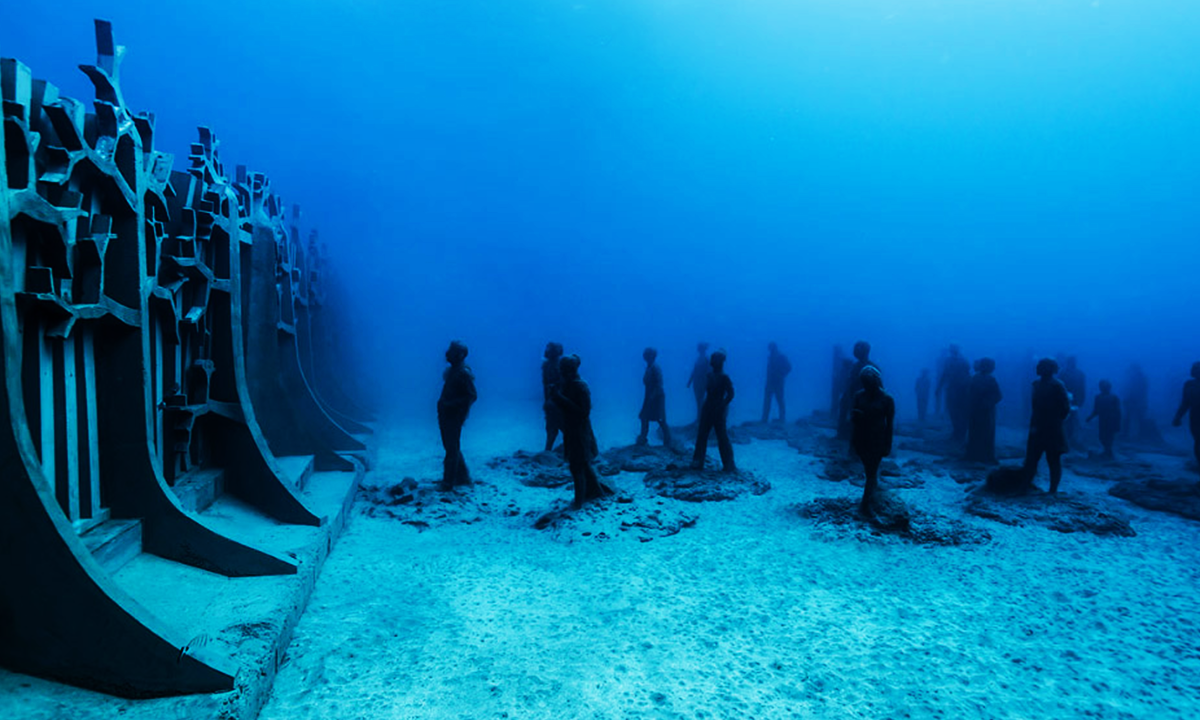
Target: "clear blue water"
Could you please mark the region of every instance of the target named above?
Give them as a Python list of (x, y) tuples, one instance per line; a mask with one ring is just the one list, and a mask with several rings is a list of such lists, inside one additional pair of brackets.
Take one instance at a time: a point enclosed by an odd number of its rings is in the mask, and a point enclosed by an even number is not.
[(698, 338), (729, 349), (729, 372), (746, 392), (737, 420), (756, 416), (768, 340), (777, 340), (796, 365), (789, 387), (794, 415), (825, 403), (830, 345), (868, 338), (905, 413), (913, 378), (952, 339), (968, 354), (1022, 363), (1037, 354), (1076, 353), (1092, 384), (1105, 374), (1120, 383), (1127, 363), (1139, 360), (1152, 374), (1152, 399), (1165, 414), (1200, 347), (1200, 141), (1200, 5), (1177, 0), (886, 2), (881, 0), (327, 1), (174, 3), (61, 1), (9, 3), (0, 11), (0, 54), (18, 58), (77, 98), (92, 97), (77, 64), (93, 60), (92, 17), (112, 19), (118, 42), (129, 47), (123, 79), (129, 104), (158, 114), (158, 148), (184, 157), (200, 123), (217, 130), (227, 164), (264, 170), (330, 244), (336, 272), (352, 284), (366, 382), (398, 408), (428, 414), (438, 386), (442, 349), (452, 336), (470, 344), (484, 408), (536, 397), (541, 346), (554, 338), (580, 353), (602, 410), (637, 412), (642, 346), (659, 347), (674, 416), (686, 415), (691, 401), (683, 386)]

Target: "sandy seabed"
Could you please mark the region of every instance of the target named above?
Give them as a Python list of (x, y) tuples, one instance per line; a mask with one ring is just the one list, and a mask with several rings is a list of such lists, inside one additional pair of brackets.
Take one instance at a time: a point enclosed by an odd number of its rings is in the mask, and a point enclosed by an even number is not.
[[(532, 518), (567, 501), (571, 490), (525, 487), (485, 463), (539, 445), (539, 424), (473, 420), (464, 434), (465, 455), (477, 481), (467, 510), (424, 525), (372, 513), (363, 501), (327, 564), (281, 669), (263, 719), (340, 718), (1193, 718), (1200, 714), (1200, 524), (1114, 500), (1136, 530), (1137, 537), (1108, 537), (1005, 525), (962, 514), (964, 487), (941, 475), (903, 493), (904, 500), (984, 529), (992, 540), (973, 546), (925, 545), (868, 533), (833, 534), (796, 514), (795, 505), (820, 497), (856, 497), (859, 488), (819, 478), (818, 460), (771, 439), (735, 446), (739, 466), (769, 480), (771, 491), (726, 502), (682, 503), (639, 495), (641, 476), (625, 472), (610, 479), (637, 504), (682, 505), (699, 517), (693, 527), (648, 541), (635, 533), (534, 529)], [(385, 485), (412, 475), (425, 490), (440, 474), (441, 453), (434, 426), (391, 425), (379, 430), (376, 467), (367, 481)], [(1067, 493), (1107, 498), (1103, 482), (1068, 472), (1062, 484)], [(592, 511), (618, 512), (611, 499)]]

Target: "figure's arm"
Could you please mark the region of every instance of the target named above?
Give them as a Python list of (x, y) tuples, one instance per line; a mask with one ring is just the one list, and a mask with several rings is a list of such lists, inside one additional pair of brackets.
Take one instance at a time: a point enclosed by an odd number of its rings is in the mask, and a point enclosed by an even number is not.
[(1100, 411), (1099, 404), (1099, 395), (1094, 400), (1093, 409), (1090, 415), (1086, 418), (1085, 422), (1091, 422), (1094, 418), (1098, 416)]
[(557, 385), (553, 389), (552, 401), (561, 409), (565, 411), (578, 412), (580, 408), (578, 404), (565, 395), (562, 390), (561, 386)]
[(731, 380), (726, 376), (726, 393), (725, 404), (728, 405), (733, 400), (734, 396), (734, 388)]

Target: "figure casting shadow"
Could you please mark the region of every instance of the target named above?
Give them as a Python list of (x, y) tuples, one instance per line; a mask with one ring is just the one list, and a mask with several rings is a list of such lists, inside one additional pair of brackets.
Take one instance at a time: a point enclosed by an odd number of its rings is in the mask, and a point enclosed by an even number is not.
[(562, 427), (564, 451), (574, 486), (574, 496), (573, 507), (578, 508), (588, 501), (611, 494), (613, 490), (600, 481), (591, 463), (595, 446), (595, 439), (590, 420), (590, 414), (592, 406), (590, 391), (586, 383), (580, 378), (578, 370), (582, 360), (576, 355), (568, 355), (560, 359), (561, 382), (551, 398), (561, 411), (563, 419)]
[(860, 383), (863, 388), (855, 394), (851, 416), (852, 431), (851, 444), (863, 465), (866, 480), (859, 510), (865, 515), (870, 515), (872, 502), (877, 489), (879, 468), (884, 458), (890, 455), (893, 443), (895, 406), (893, 397), (883, 389), (882, 376), (877, 368), (868, 365), (860, 371)]
[(445, 371), (443, 377), (444, 383), (437, 405), (439, 428), (445, 452), (443, 475), (439, 489), (448, 490), (471, 483), (471, 479), (461, 451), (461, 432), (471, 407), (478, 397), (472, 372), (465, 362), (468, 352), (467, 346), (458, 341), (452, 341), (445, 354), (446, 359), (450, 366)]
[(643, 358), (646, 363), (646, 369), (643, 376), (644, 392), (643, 405), (639, 414), (641, 429), (636, 444), (643, 445), (648, 443), (649, 426), (651, 422), (658, 422), (663, 436), (664, 446), (670, 447), (671, 443), (670, 431), (667, 423), (665, 409), (665, 392), (663, 374), (660, 367), (656, 364), (657, 350), (653, 348), (646, 348), (643, 353)]
[(711, 371), (708, 375), (704, 402), (702, 406), (692, 466), (695, 469), (703, 469), (706, 456), (709, 433), (715, 432), (723, 468), (727, 472), (736, 472), (733, 450), (727, 432), (727, 417), (728, 407), (734, 396), (734, 389), (731, 379), (723, 370), (727, 354), (722, 350), (712, 353), (710, 360)]
[(1029, 483), (1033, 481), (1042, 455), (1045, 455), (1050, 474), (1049, 493), (1057, 493), (1062, 474), (1061, 457), (1068, 450), (1067, 445), (1064, 424), (1071, 411), (1069, 394), (1064, 384), (1055, 377), (1059, 369), (1056, 361), (1048, 357), (1038, 362), (1036, 367), (1039, 378), (1032, 385), (1032, 410), (1025, 462), (1023, 469)]

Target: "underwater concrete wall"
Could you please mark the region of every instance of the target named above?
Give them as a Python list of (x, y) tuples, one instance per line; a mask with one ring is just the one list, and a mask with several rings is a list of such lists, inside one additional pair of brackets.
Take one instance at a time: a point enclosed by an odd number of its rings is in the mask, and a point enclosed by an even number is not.
[(326, 520), (306, 505), (302, 492), (313, 471), (363, 472), (365, 415), (338, 384), (341, 359), (328, 334), (338, 321), (329, 316), (322, 250), (314, 233), (303, 243), (297, 235), (298, 208), (287, 208), (263, 175), (240, 168), (228, 175), (214, 133), (202, 127), (185, 163), (154, 148), (155, 116), (131, 112), (121, 91), (120, 72), (124, 49), (114, 43), (110, 23), (96, 20), (97, 62), (81, 67), (96, 89), (91, 113), (14, 59), (0, 60), (4, 134), (0, 159), (0, 664), (14, 670), (134, 698), (232, 689), (235, 662), (190, 643), (117, 586), (111, 575), (142, 552), (231, 577), (296, 574), (296, 560), (230, 538), (205, 522), (203, 511), (226, 492), (282, 523), (319, 526)]

